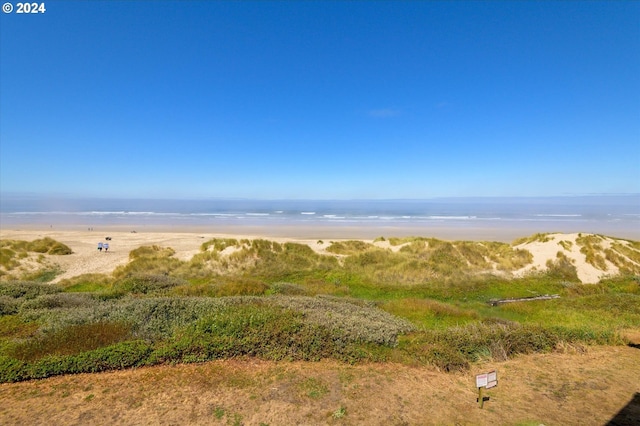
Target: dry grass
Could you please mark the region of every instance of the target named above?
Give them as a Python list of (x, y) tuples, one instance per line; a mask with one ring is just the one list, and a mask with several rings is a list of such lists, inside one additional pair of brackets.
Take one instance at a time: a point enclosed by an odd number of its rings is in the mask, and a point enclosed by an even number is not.
[[(36, 381), (0, 385), (0, 423), (17, 425), (38, 424), (189, 424), (193, 425), (226, 424), (268, 425), (305, 424), (429, 425), (446, 424), (476, 425), (485, 424), (535, 425), (550, 424), (599, 426), (608, 423), (639, 391), (640, 375), (637, 349), (627, 347), (569, 350), (565, 353), (522, 356), (505, 362), (480, 363), (467, 373), (440, 373), (431, 368), (419, 368), (388, 363), (353, 366), (332, 362), (309, 362), (281, 363), (253, 360), (227, 360), (198, 364), (145, 368), (107, 373), (64, 376)], [(490, 398), (480, 410), (476, 402), (477, 391), (474, 387), (474, 375), (494, 369), (498, 371), (499, 386), (484, 393)], [(332, 415), (343, 407), (344, 416), (338, 419)]]
[(603, 252), (602, 242), (603, 238), (597, 235), (580, 235), (576, 240), (577, 245), (581, 247), (580, 252), (584, 254), (586, 258), (586, 262), (603, 271), (607, 271), (607, 266), (604, 258), (601, 253)]
[(551, 236), (550, 238), (551, 233), (537, 233), (528, 237), (524, 237), (517, 239), (513, 241), (512, 245), (515, 246), (527, 243), (538, 242), (543, 242), (541, 243), (547, 242), (551, 240)]

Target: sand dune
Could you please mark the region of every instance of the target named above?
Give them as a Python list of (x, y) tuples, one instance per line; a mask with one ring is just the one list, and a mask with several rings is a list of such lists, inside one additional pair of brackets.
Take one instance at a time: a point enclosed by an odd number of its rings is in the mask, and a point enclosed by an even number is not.
[[(533, 263), (515, 272), (514, 276), (520, 276), (533, 271), (543, 271), (547, 269), (547, 262), (556, 260), (559, 252), (566, 256), (576, 268), (578, 277), (582, 283), (596, 283), (608, 276), (616, 276), (619, 272), (619, 267), (606, 258), (605, 251), (611, 249), (615, 243), (631, 249), (629, 241), (591, 234), (584, 234), (574, 233), (568, 234), (556, 233), (545, 235), (538, 240), (519, 244), (514, 248), (528, 250), (533, 256)], [(598, 246), (597, 253), (601, 258), (603, 266), (599, 267), (589, 262), (586, 255), (581, 249), (585, 246), (579, 242), (581, 237), (594, 240)], [(639, 268), (640, 264), (625, 256), (627, 261)]]
[[(173, 248), (176, 252), (175, 257), (181, 260), (188, 260), (199, 251), (202, 243), (213, 238), (228, 238), (245, 239), (266, 238), (253, 235), (236, 235), (190, 232), (109, 232), (110, 248), (108, 252), (98, 252), (97, 247), (98, 242), (105, 242), (105, 235), (89, 231), (47, 230), (1, 230), (0, 239), (22, 240), (31, 241), (39, 238), (50, 237), (67, 245), (73, 250), (73, 254), (62, 256), (48, 256), (51, 262), (58, 264), (63, 273), (56, 277), (55, 282), (82, 274), (97, 273), (110, 273), (116, 268), (129, 262), (129, 251), (144, 245), (156, 245)], [(532, 254), (533, 262), (521, 269), (513, 272), (513, 276), (522, 276), (529, 273), (547, 270), (547, 261), (556, 261), (559, 251), (576, 267), (578, 278), (584, 283), (595, 283), (607, 276), (616, 275), (620, 269), (605, 256), (604, 251), (615, 245), (623, 246), (634, 252), (639, 252), (632, 247), (629, 241), (589, 234), (568, 234), (557, 233), (536, 235), (517, 245), (513, 248), (527, 250)], [(328, 240), (321, 243), (317, 240), (286, 238), (267, 238), (280, 242), (293, 241), (309, 245), (315, 251), (324, 254), (333, 255), (325, 250), (331, 244)], [(601, 258), (601, 264), (597, 266), (593, 261), (589, 262), (583, 250), (585, 236), (590, 239), (596, 246), (597, 255)], [(386, 242), (375, 242), (377, 246), (398, 250), (398, 246), (393, 247)], [(625, 261), (636, 268), (640, 268), (640, 263), (625, 256)], [(363, 240), (372, 243), (372, 240)]]

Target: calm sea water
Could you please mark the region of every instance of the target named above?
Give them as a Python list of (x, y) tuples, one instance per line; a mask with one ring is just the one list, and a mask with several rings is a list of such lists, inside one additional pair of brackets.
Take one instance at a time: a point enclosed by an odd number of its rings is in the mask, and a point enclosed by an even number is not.
[(195, 227), (219, 231), (226, 226), (244, 226), (274, 228), (281, 226), (366, 228), (371, 229), (414, 229), (423, 234), (432, 229), (496, 229), (503, 228), (522, 229), (522, 237), (531, 232), (590, 232), (635, 239), (640, 238), (640, 194), (619, 196), (598, 196), (531, 198), (460, 198), (421, 200), (359, 200), (355, 201), (303, 200), (154, 200), (132, 199), (48, 199), (31, 197), (5, 196), (0, 199), (0, 227), (6, 229), (30, 225), (43, 226), (76, 225), (80, 227), (117, 226), (134, 228), (155, 227)]

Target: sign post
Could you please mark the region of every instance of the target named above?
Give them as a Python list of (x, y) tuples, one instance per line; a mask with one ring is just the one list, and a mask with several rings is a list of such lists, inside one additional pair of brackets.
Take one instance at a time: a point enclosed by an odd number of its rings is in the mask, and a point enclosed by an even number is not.
[(493, 387), (497, 386), (497, 373), (495, 370), (490, 372), (476, 375), (476, 386), (478, 389), (478, 400), (479, 408), (483, 408), (484, 399), (483, 394), (483, 389), (489, 389)]

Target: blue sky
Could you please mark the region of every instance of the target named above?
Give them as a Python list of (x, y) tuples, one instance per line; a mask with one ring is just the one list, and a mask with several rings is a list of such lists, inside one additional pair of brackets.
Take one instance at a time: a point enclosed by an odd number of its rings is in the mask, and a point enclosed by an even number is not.
[(0, 192), (100, 197), (198, 198), (209, 197), (288, 198), (292, 199), (413, 198), (485, 196), (541, 196), (640, 192), (640, 2), (531, 2), (444, 1), (440, 2), (238, 1), (47, 1), (44, 15), (1, 14), (0, 21)]

